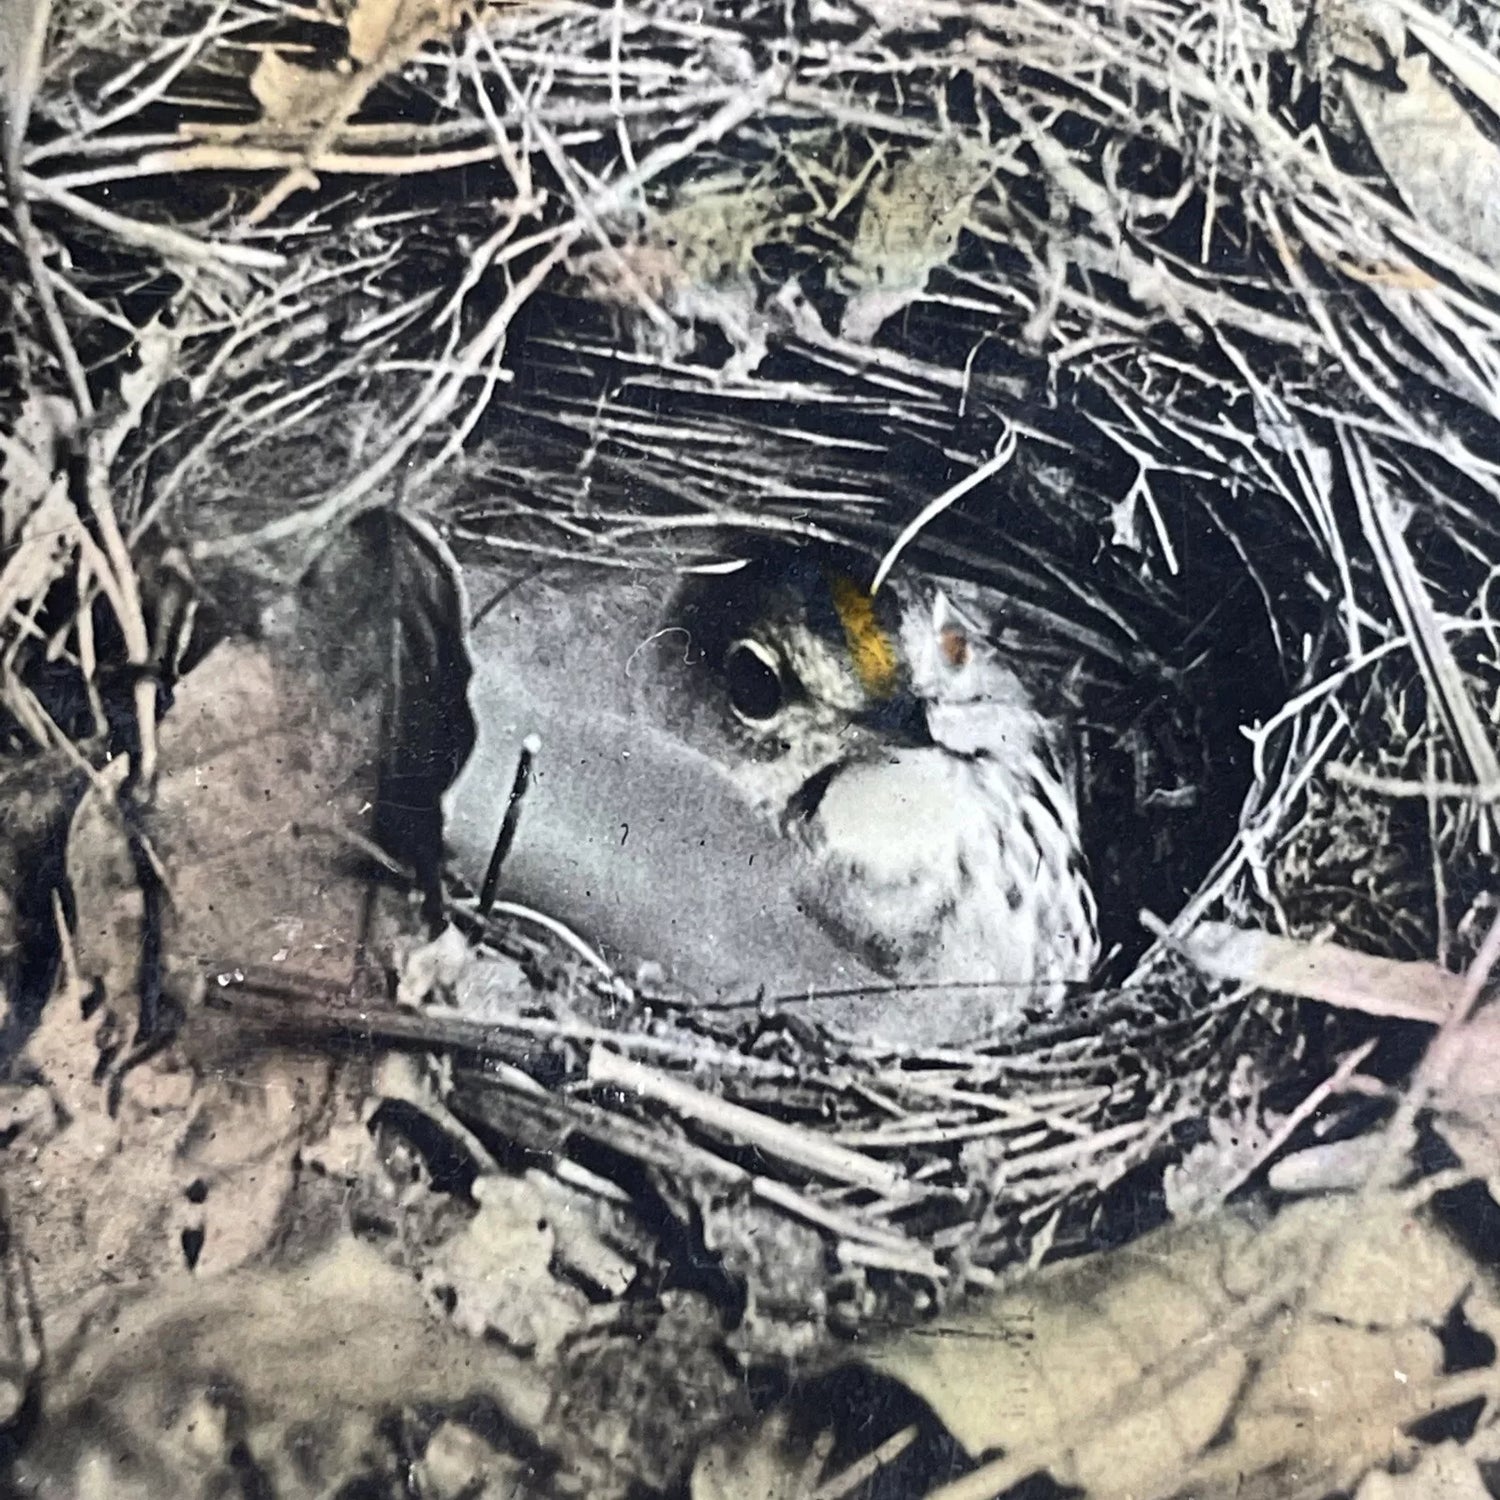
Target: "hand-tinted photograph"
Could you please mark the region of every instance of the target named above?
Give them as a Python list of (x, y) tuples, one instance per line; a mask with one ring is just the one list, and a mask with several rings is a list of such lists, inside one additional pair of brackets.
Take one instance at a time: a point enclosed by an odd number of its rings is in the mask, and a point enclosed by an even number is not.
[(1470, 0), (2, 0), (0, 44), (0, 1500), (1477, 1500), (1500, 1495), (1500, 579), (1500, 7)]

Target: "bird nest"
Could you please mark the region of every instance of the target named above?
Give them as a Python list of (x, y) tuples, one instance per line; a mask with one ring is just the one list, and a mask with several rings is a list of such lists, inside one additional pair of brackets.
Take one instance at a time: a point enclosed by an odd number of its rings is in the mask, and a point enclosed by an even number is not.
[[(539, 913), (487, 914), (451, 884), (439, 899), (479, 955), (457, 976), (444, 938), (346, 978), (292, 972), (194, 933), (109, 976), (143, 1007), (132, 1064), (172, 1046), (171, 1014), (227, 1016), (248, 1036), (443, 1058), (428, 1117), (469, 1166), (544, 1162), (607, 1215), (660, 1214), (668, 1260), (704, 1253), (753, 1310), (740, 1335), (747, 1360), (800, 1357), (823, 1335), (913, 1315), (1025, 1267), (1226, 1199), (1298, 1144), (1371, 1123), (1446, 993), (1434, 976), (1473, 961), (1485, 922), (1495, 788), (1497, 292), (1494, 19), (1489, 9), (1013, 0), (1005, 4), (536, 5), (167, 3), (125, 10), (75, 0), (17, 54), (5, 180), (15, 233), (0, 251), (30, 295), (8, 327), (5, 684), (13, 745), (46, 748), (69, 817), (81, 788), (108, 789), (134, 842), (183, 852), (152, 779), (186, 772), (171, 729), (212, 651), (271, 641), (272, 681), (377, 682), (339, 655), (395, 599), (420, 598), (421, 629), (397, 631), (398, 680), (461, 681), (459, 603), (430, 536), (387, 521), (392, 508), (423, 515), (461, 557), (690, 569), (775, 540), (846, 546), (988, 591), (1037, 692), (1064, 678), (1089, 750), (1083, 797), (1110, 956), (1101, 985), (1052, 1024), (976, 1048), (907, 1052), (828, 1039), (783, 1006), (732, 1024), (619, 975)], [(388, 870), (432, 865), (432, 827), (380, 821), (344, 830)], [(16, 952), (51, 929), (52, 888), (16, 899)], [(133, 859), (147, 926), (173, 871)], [(449, 746), (418, 773), (430, 813), (454, 758)], [(21, 957), (16, 986), (52, 984), (53, 966)], [(17, 1049), (43, 1007), (17, 1004)]]

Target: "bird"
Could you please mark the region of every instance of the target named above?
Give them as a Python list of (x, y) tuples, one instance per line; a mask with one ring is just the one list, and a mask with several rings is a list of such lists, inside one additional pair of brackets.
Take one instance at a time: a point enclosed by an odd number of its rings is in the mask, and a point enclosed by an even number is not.
[(616, 956), (655, 960), (710, 1003), (766, 1006), (768, 998), (849, 1038), (899, 1046), (968, 1045), (1056, 1015), (1098, 961), (1097, 916), (1085, 862), (1067, 725), (1041, 711), (997, 640), (981, 594), (903, 570), (873, 590), (871, 561), (856, 549), (804, 543), (751, 547), (730, 566), (677, 579), (559, 576), (508, 595), (506, 618), (475, 634), (473, 700), (479, 745), (450, 797), (450, 827), (475, 870), (494, 835), (497, 791), (524, 736), (541, 740), (533, 789), (507, 870), (507, 886), (578, 922)]

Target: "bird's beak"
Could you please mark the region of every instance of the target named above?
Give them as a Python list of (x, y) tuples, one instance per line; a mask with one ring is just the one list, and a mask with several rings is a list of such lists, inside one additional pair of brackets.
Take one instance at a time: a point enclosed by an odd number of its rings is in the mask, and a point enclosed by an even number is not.
[(853, 716), (854, 722), (869, 729), (891, 744), (905, 748), (927, 747), (935, 743), (928, 723), (926, 702), (909, 691), (899, 691)]

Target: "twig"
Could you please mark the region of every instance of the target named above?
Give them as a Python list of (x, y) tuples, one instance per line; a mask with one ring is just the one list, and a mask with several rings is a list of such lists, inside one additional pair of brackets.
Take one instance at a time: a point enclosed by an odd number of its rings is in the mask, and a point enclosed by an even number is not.
[(171, 176), (192, 172), (264, 172), (305, 165), (317, 174), (392, 178), (454, 171), (495, 160), (500, 152), (492, 145), (419, 154), (402, 155), (324, 151), (307, 160), (298, 151), (261, 145), (216, 145), (204, 143), (181, 148), (147, 153), (123, 165), (93, 168), (47, 179), (54, 190), (64, 191), (146, 177)]
[(481, 921), (487, 920), (495, 898), (503, 865), (515, 839), (523, 802), (530, 780), (532, 764), (541, 747), (539, 737), (532, 733), (523, 742), (501, 824), (478, 898), (477, 913)]
[(1139, 1151), (1141, 1141), (1151, 1142), (1159, 1139), (1169, 1131), (1174, 1123), (1169, 1116), (1154, 1120), (1148, 1118), (1126, 1121), (1109, 1129), (1019, 1158), (1014, 1164), (1015, 1178), (1037, 1176), (1048, 1172), (1076, 1170), (1078, 1163), (1106, 1155), (1114, 1155), (1134, 1145)]
[(1416, 1020), (1439, 1026), (1456, 1011), (1465, 992), (1464, 980), (1430, 962), (1394, 960), (1360, 952), (1332, 942), (1307, 942), (1222, 923), (1202, 923), (1176, 942), (1179, 948), (1201, 971), (1212, 977), (1311, 1000), (1330, 1006), (1384, 1018)]
[(378, 487), (391, 477), (426, 433), (451, 412), (466, 382), (479, 374), (498, 347), (504, 343), (514, 317), (570, 251), (583, 229), (573, 224), (551, 233), (552, 246), (511, 288), (494, 313), (457, 358), (454, 368), (434, 378), (397, 425), (396, 435), (371, 463), (322, 502), (249, 531), (220, 538), (198, 538), (192, 549), (195, 559), (214, 559), (290, 541), (298, 537), (330, 531), (376, 503)]
[(827, 1481), (814, 1492), (811, 1500), (842, 1500), (865, 1484), (881, 1469), (893, 1461), (915, 1441), (918, 1435), (918, 1427), (913, 1425), (903, 1428), (864, 1457), (851, 1464), (837, 1475)]
[(1322, 1105), (1326, 1099), (1342, 1091), (1377, 1045), (1377, 1039), (1371, 1038), (1344, 1057), (1332, 1073), (1306, 1095), (1248, 1161), (1225, 1183), (1215, 1190), (1213, 1201), (1220, 1207), (1288, 1142), (1295, 1133)]
[(754, 1111), (730, 1103), (597, 1045), (590, 1053), (587, 1076), (592, 1084), (620, 1088), (666, 1105), (678, 1113), (823, 1178), (861, 1188), (895, 1199), (909, 1196), (909, 1185), (900, 1169), (845, 1148), (810, 1132), (802, 1131)]
[(170, 226), (152, 224), (117, 214), (64, 189), (55, 188), (44, 178), (26, 174), (22, 180), (25, 191), (54, 205), (127, 243), (155, 252), (170, 262), (183, 262), (208, 269), (237, 286), (244, 286), (241, 270), (279, 270), (288, 263), (284, 255), (247, 246), (202, 241)]
[(580, 222), (609, 258), (614, 269), (631, 291), (639, 308), (659, 330), (670, 335), (675, 328), (674, 322), (651, 295), (628, 260), (606, 231), (577, 178), (578, 174), (553, 131), (531, 114), (528, 102), (517, 85), (488, 32), (481, 32), (481, 39), (515, 109), (531, 128), (545, 156), (567, 192)]
[(570, 1043), (585, 1046), (605, 1042), (624, 1051), (636, 1051), (682, 1065), (711, 1065), (771, 1084), (785, 1083), (795, 1076), (787, 1065), (729, 1050), (708, 1055), (701, 1041), (526, 1014), (537, 998), (530, 990), (514, 990), (489, 998), (512, 1001), (513, 1010), (476, 1019), (463, 1013), (429, 1007), (414, 1011), (381, 1003), (369, 1005), (360, 996), (295, 975), (251, 967), (221, 968), (208, 974), (211, 1007), (242, 1016), (247, 1022), (280, 1034), (330, 1040), (348, 1039), (472, 1053), (487, 1059), (535, 1060), (539, 1045)]
[(763, 73), (754, 86), (734, 95), (707, 120), (679, 138), (656, 148), (632, 170), (611, 182), (590, 206), (597, 218), (606, 219), (628, 207), (644, 187), (706, 147), (715, 145), (748, 121), (763, 114), (771, 102), (785, 90), (788, 74), (783, 66), (777, 64)]
[(1405, 800), (1456, 800), (1474, 804), (1493, 805), (1500, 802), (1500, 784), (1473, 784), (1434, 779), (1412, 779), (1384, 776), (1368, 772), (1356, 766), (1335, 762), (1324, 768), (1329, 780), (1380, 796)]
[(912, 1273), (935, 1279), (943, 1279), (947, 1273), (936, 1261), (928, 1249), (911, 1237), (861, 1218), (856, 1213), (813, 1201), (782, 1182), (762, 1176), (753, 1180), (756, 1196), (769, 1205), (792, 1212), (838, 1240), (853, 1240), (887, 1252)]
[(1008, 465), (1015, 456), (1018, 444), (1015, 428), (1007, 428), (990, 459), (931, 501), (904, 527), (879, 564), (870, 588), (871, 595), (877, 593), (902, 553), (935, 518), (972, 490), (986, 482)]
[(938, 1265), (931, 1255), (915, 1241), (898, 1249), (868, 1244), (858, 1240), (851, 1240), (837, 1245), (837, 1253), (841, 1262), (848, 1265), (924, 1278), (940, 1282), (947, 1281), (950, 1273)]
[[(683, 1179), (704, 1178), (732, 1191), (745, 1191), (820, 1230), (827, 1229), (828, 1211), (794, 1188), (757, 1176), (688, 1140), (666, 1134), (613, 1111), (573, 1098), (541, 1097), (527, 1089), (519, 1093), (530, 1117), (561, 1132), (575, 1133), (594, 1142), (670, 1172)], [(890, 1232), (846, 1218), (842, 1227), (851, 1242), (866, 1243), (875, 1254), (884, 1250), (887, 1260), (902, 1262), (897, 1268), (918, 1274), (942, 1276), (941, 1270), (929, 1271), (930, 1261), (918, 1246), (902, 1259), (890, 1244)], [(515, 1092), (514, 1086), (486, 1075), (464, 1075), (473, 1086), (466, 1107), (484, 1118), (484, 1091)]]
[(71, 338), (46, 267), (41, 240), (31, 215), (22, 160), (30, 111), (40, 79), (51, 10), (51, 0), (36, 0), (31, 12), (31, 26), (24, 39), (20, 57), (14, 60), (5, 81), (10, 100), (0, 97), (0, 117), (4, 127), (0, 153), (13, 227), (27, 267), (28, 278), (79, 418), (86, 421), (93, 417), (94, 406), (87, 378)]
[(1346, 470), (1365, 529), (1391, 599), (1412, 640), (1421, 670), (1455, 745), (1480, 786), (1500, 785), (1500, 760), (1488, 729), (1481, 723), (1465, 681), (1440, 624), (1427, 589), (1404, 538), (1396, 513), (1365, 437), (1339, 429)]
[(504, 901), (492, 901), (490, 910), (493, 915), (505, 916), (540, 927), (554, 935), (598, 972), (614, 983), (621, 982), (615, 969), (596, 949), (559, 919), (524, 904)]
[(110, 489), (104, 448), (109, 439), (105, 432), (91, 432), (82, 459), (82, 500), (103, 545), (107, 566), (100, 570), (124, 643), (128, 668), (136, 675), (132, 691), (136, 741), (130, 789), (132, 797), (138, 792), (150, 797), (157, 774), (157, 719), (159, 708), (158, 685), (150, 670), (152, 646), (132, 557), (120, 527)]

